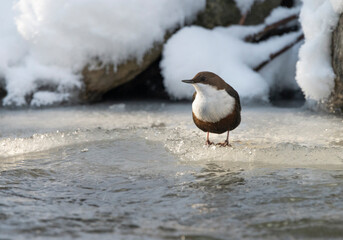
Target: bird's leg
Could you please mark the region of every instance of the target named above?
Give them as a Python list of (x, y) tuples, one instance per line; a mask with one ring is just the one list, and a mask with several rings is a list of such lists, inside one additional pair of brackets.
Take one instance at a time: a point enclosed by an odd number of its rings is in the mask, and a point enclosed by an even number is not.
[(207, 132), (206, 146), (207, 145), (211, 145), (214, 143), (209, 140), (209, 132)]
[(229, 143), (229, 131), (227, 131), (227, 136), (226, 140), (222, 143), (219, 143), (217, 144), (223, 147), (227, 147), (225, 146), (231, 147), (231, 145)]

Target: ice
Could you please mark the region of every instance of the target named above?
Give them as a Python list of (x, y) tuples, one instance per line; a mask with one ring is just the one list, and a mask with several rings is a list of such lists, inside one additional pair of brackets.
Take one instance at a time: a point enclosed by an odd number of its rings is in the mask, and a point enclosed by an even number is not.
[[(91, 152), (91, 146), (100, 141), (127, 141), (140, 139), (148, 144), (155, 143), (164, 146), (164, 150), (171, 153), (181, 162), (205, 163), (210, 162), (222, 163), (239, 166), (253, 166), (262, 164), (290, 166), (320, 166), (341, 165), (343, 160), (343, 138), (342, 119), (332, 116), (322, 115), (299, 109), (264, 107), (252, 108), (243, 106), (242, 123), (238, 128), (230, 133), (231, 148), (225, 148), (213, 145), (209, 147), (205, 145), (206, 134), (195, 127), (192, 120), (190, 103), (176, 104), (145, 103), (125, 102), (118, 105), (125, 104), (125, 109), (118, 110), (110, 109), (110, 105), (98, 105), (87, 107), (71, 107), (30, 111), (24, 110), (14, 112), (6, 110), (1, 110), (0, 127), (1, 136), (0, 141), (0, 159), (35, 152), (39, 152), (62, 148), (77, 148), (80, 153), (86, 149)], [(225, 135), (210, 134), (210, 139), (216, 143), (225, 141)]]
[[(155, 43), (163, 41), (165, 33), (183, 25), (192, 20), (205, 5), (205, 0), (148, 0), (143, 2), (138, 0), (123, 0), (113, 1), (109, 0), (93, 1), (63, 0), (59, 1), (49, 0), (3, 0), (0, 4), (0, 13), (2, 17), (0, 25), (0, 69), (1, 85), (5, 87), (8, 94), (3, 101), (3, 105), (20, 106), (29, 104), (36, 106), (54, 104), (58, 102), (71, 101), (71, 95), (82, 87), (80, 71), (87, 65), (91, 68), (110, 63), (116, 66), (128, 60), (135, 59), (139, 62), (147, 51), (152, 48)], [(42, 88), (44, 92), (38, 93)], [(47, 94), (46, 90), (53, 92)], [(31, 102), (26, 101), (32, 98)]]
[[(33, 136), (27, 137), (5, 138), (0, 141), (0, 160), (2, 156), (3, 157), (18, 156), (25, 154), (52, 150), (53, 149), (65, 147), (76, 146), (81, 143), (94, 142), (102, 140), (111, 140), (115, 139), (116, 134), (109, 135), (104, 131), (94, 129), (90, 134), (90, 130), (76, 130), (71, 132), (67, 131), (59, 131), (46, 133), (36, 134), (31, 135)], [(79, 151), (84, 151), (84, 149)]]
[(109, 107), (110, 110), (120, 111), (124, 111), (126, 107), (127, 106), (123, 103), (118, 103), (120, 104), (114, 104)]

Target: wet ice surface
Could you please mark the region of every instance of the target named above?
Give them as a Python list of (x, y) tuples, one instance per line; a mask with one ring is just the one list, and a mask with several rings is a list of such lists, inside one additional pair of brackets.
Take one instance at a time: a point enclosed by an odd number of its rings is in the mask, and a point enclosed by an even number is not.
[[(241, 127), (231, 133), (232, 148), (204, 147), (205, 135), (193, 125), (190, 113), (190, 103), (177, 104), (163, 103), (132, 103), (60, 108), (41, 110), (0, 111), (0, 239), (45, 239), (49, 238), (66, 239), (74, 238), (91, 239), (98, 237), (102, 239), (183, 239), (221, 239), (234, 238), (245, 239), (331, 238), (341, 238), (343, 220), (343, 123), (341, 118), (312, 113), (302, 109), (285, 109), (268, 107), (244, 108)], [(211, 140), (218, 142), (225, 140), (225, 135), (212, 135)]]

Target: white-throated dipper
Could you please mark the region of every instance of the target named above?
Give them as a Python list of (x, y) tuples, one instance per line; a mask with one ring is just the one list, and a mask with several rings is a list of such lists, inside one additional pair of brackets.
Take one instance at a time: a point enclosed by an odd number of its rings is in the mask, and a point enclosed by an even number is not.
[(214, 143), (209, 141), (209, 133), (221, 134), (227, 131), (227, 139), (222, 143), (218, 144), (222, 146), (230, 146), (229, 141), (229, 132), (235, 129), (241, 123), (241, 108), (239, 95), (236, 90), (229, 85), (219, 76), (211, 72), (199, 72), (192, 80), (182, 80), (182, 82), (192, 84), (196, 91), (193, 96), (192, 110), (193, 120), (196, 126), (207, 134), (206, 144), (210, 145)]

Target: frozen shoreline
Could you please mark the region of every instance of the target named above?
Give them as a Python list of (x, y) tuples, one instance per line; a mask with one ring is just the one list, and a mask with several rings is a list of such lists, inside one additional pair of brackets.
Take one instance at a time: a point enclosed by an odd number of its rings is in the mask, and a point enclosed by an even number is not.
[[(44, 151), (76, 145), (91, 144), (98, 141), (120, 141), (124, 139), (136, 138), (160, 143), (181, 161), (199, 161), (234, 162), (268, 164), (273, 164), (289, 166), (304, 166), (339, 165), (343, 164), (343, 137), (342, 118), (310, 112), (301, 108), (279, 108), (268, 106), (254, 107), (243, 107), (242, 122), (240, 126), (230, 134), (231, 141), (233, 148), (210, 147), (204, 146), (205, 134), (194, 126), (191, 117), (191, 103), (129, 102), (125, 103), (106, 104), (35, 110), (24, 110), (12, 111), (1, 109), (0, 128), (0, 158), (15, 156), (28, 153)], [(210, 134), (210, 138), (216, 142), (224, 141), (224, 135)]]

